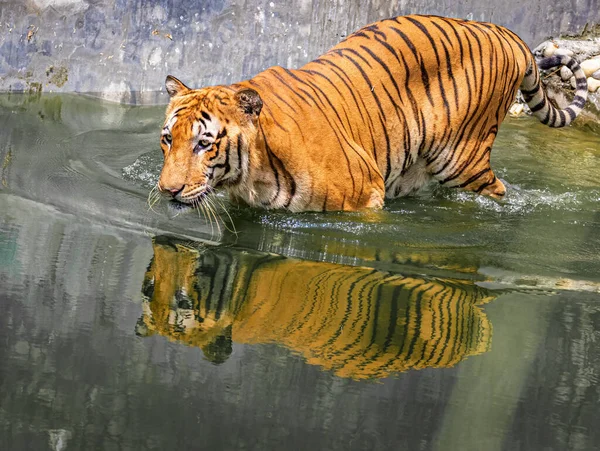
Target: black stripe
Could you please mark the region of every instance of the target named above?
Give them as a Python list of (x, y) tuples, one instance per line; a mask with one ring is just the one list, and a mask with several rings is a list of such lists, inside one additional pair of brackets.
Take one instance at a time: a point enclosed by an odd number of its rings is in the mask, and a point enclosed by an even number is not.
[(268, 145), (267, 139), (263, 128), (261, 123), (260, 127), (267, 154), (270, 167), (274, 175), (277, 189), (275, 195), (269, 200), (268, 205), (272, 204), (277, 198), (279, 195), (281, 188), (279, 179), (279, 175), (275, 167), (271, 156), (272, 154)]
[(540, 89), (540, 85), (538, 83), (533, 89), (529, 90), (521, 89), (522, 94), (526, 97), (528, 97), (532, 98)]
[[(226, 303), (224, 298), (228, 298), (226, 289), (227, 291), (228, 284), (224, 282), (221, 286), (221, 289), (218, 296), (218, 300), (217, 305), (215, 311), (215, 320), (219, 320), (223, 311), (223, 307)], [(234, 267), (234, 265), (225, 265), (225, 272), (223, 280), (227, 281), (230, 280), (230, 273)], [(211, 283), (212, 285), (212, 280)]]
[(530, 106), (531, 111), (534, 113), (541, 110), (545, 107), (546, 107), (547, 103), (546, 97), (544, 96), (540, 102), (534, 106)]
[(553, 127), (555, 122), (557, 110), (552, 104), (549, 104), (549, 117), (548, 124), (551, 124)]
[[(437, 316), (437, 307), (441, 302), (445, 302), (443, 294), (446, 288), (443, 285), (441, 289), (431, 295), (428, 300), (428, 308), (431, 312), (431, 335), (428, 341), (430, 344), (431, 350), (428, 356), (425, 359), (425, 345), (421, 356), (421, 360), (430, 366), (435, 353), (438, 349), (438, 345), (443, 335), (439, 332), (446, 326), (441, 324), (436, 326)], [(438, 336), (437, 340), (432, 340), (436, 335)]]
[(241, 173), (242, 167), (242, 160), (241, 149), (244, 143), (244, 140), (241, 133), (239, 133), (237, 139), (237, 149), (238, 165), (238, 169)]
[(227, 143), (225, 150), (225, 156), (226, 154), (225, 163), (225, 167), (224, 176), (228, 174), (230, 171), (231, 170), (229, 160), (230, 156), (231, 142), (228, 138)]
[[(375, 91), (371, 90), (371, 94), (375, 101), (378, 107), (380, 113), (379, 117), (386, 142), (386, 146), (388, 153), (390, 148), (389, 136), (387, 130), (385, 126), (385, 112), (382, 106), (379, 98)], [(344, 55), (341, 50), (336, 50), (336, 53), (343, 57), (352, 63), (359, 71), (367, 84), (372, 87), (374, 86), (366, 73), (359, 63), (350, 56), (348, 55)], [(359, 53), (352, 49), (348, 49), (351, 53), (355, 54), (359, 57), (370, 67), (370, 65)], [(377, 154), (376, 149), (374, 149), (375, 157), (377, 162)]]
[(461, 65), (463, 65), (464, 59), (464, 50), (463, 46), (462, 39), (459, 35), (455, 25), (453, 22), (445, 18), (439, 18), (448, 25), (451, 29), (456, 37), (457, 41), (459, 45), (460, 57)]
[[(470, 316), (461, 311), (461, 307), (465, 306), (465, 301), (466, 293), (462, 293), (455, 287), (451, 288), (453, 296), (452, 296), (455, 301), (455, 312), (457, 320), (456, 319), (455, 333), (452, 342), (453, 342), (450, 354), (449, 361), (453, 361), (456, 355), (456, 348), (463, 334), (463, 326), (465, 318), (466, 317)], [(458, 296), (456, 293), (458, 292)]]
[(486, 182), (482, 184), (477, 188), (475, 192), (479, 194), (480, 193), (486, 188), (489, 186), (493, 185), (496, 181), (497, 179), (495, 175), (491, 181)]
[[(422, 23), (415, 19), (410, 17), (406, 17), (404, 18), (414, 25), (426, 36), (430, 43), (435, 55), (438, 69), (441, 66), (440, 59), (436, 44), (433, 38), (427, 29)], [(446, 95), (441, 71), (437, 71), (437, 78), (441, 97), (445, 108), (447, 121), (451, 121), (451, 116), (449, 104)], [(422, 75), (428, 76), (422, 59), (421, 66)], [(449, 69), (450, 75), (456, 89), (456, 85), (452, 74), (450, 63), (446, 66)], [(426, 91), (429, 97), (431, 95), (428, 85), (425, 85)], [(458, 107), (458, 100), (456, 96), (456, 104)], [(446, 60), (449, 62), (449, 55)], [(445, 44), (443, 49), (446, 49)], [(444, 130), (444, 135), (447, 133)], [(435, 129), (434, 134), (435, 136)]]
[(410, 154), (411, 133), (407, 123), (406, 117), (401, 107), (400, 107), (384, 85), (383, 88), (387, 95), (389, 100), (395, 108), (396, 114), (399, 121), (404, 127), (404, 134), (403, 139), (404, 143), (404, 160), (402, 164), (403, 171), (405, 167)]
[(483, 169), (469, 178), (468, 180), (456, 186), (456, 187), (461, 188), (463, 188), (467, 186), (471, 183), (478, 179), (485, 174), (489, 172), (491, 172), (491, 168), (488, 167)]
[(576, 118), (577, 114), (573, 111), (571, 107), (567, 107), (564, 111), (569, 115), (570, 119), (570, 121), (572, 121)]
[[(384, 61), (380, 59), (377, 55), (368, 48), (364, 46), (360, 47), (369, 54), (374, 60), (378, 62), (388, 75), (391, 81), (395, 88), (399, 98), (401, 98), (400, 90), (396, 81), (390, 69)], [(387, 130), (386, 124), (382, 124), (382, 126), (386, 140), (386, 169), (384, 175), (384, 181), (386, 181), (389, 174), (391, 170), (391, 151), (389, 138)], [(382, 111), (383, 118), (386, 119), (385, 115)], [(394, 106), (397, 107), (395, 102), (393, 102)], [(390, 97), (388, 92), (391, 101), (392, 100), (391, 95)]]
[(287, 88), (296, 96), (302, 100), (307, 106), (312, 107), (311, 103), (302, 96), (299, 94), (298, 90), (293, 87), (278, 73), (274, 71), (270, 72)]
[(279, 100), (282, 102), (295, 113), (298, 114), (297, 110), (288, 102), (284, 99), (276, 92), (272, 91), (271, 93)]
[[(330, 128), (333, 132), (341, 148), (345, 148), (342, 142), (342, 137), (345, 142), (363, 161), (367, 167), (367, 170), (369, 164), (359, 152), (358, 153), (351, 142), (350, 142), (346, 133), (342, 133), (342, 130), (338, 130), (334, 127), (335, 123), (330, 120), (328, 112), (324, 109), (325, 105), (320, 99), (318, 104), (315, 100), (315, 105), (322, 113)], [(327, 101), (338, 117), (339, 122), (341, 123), (341, 118), (324, 92), (313, 84), (301, 79), (291, 71), (287, 69), (282, 69), (298, 82), (303, 84), (313, 89), (318, 98), (317, 89)], [(348, 156), (345, 151), (343, 153), (348, 166), (348, 172), (352, 182), (352, 190), (354, 191), (356, 185), (353, 172), (351, 170), (351, 164)], [(372, 180), (370, 171), (368, 171), (369, 178)]]
[(587, 92), (588, 84), (587, 86), (587, 81), (585, 77), (581, 77), (576, 80), (576, 84), (577, 90), (586, 90)]
[(378, 25), (379, 24), (372, 24), (372, 25), (364, 27), (363, 30), (367, 30), (373, 32), (376, 37), (383, 37), (384, 40), (388, 39), (384, 32), (380, 31)]
[[(342, 68), (338, 66), (334, 63), (326, 59), (320, 59), (314, 62), (324, 65), (327, 64), (331, 66), (331, 71), (338, 77), (348, 90), (352, 97), (356, 106), (362, 122), (367, 122), (369, 129), (371, 141), (372, 149), (375, 149), (374, 132), (374, 126), (372, 118), (372, 115), (369, 114), (363, 99), (359, 96), (362, 106), (362, 110), (355, 93), (357, 90), (354, 86), (351, 79), (347, 75)], [(363, 148), (367, 149), (362, 142), (362, 136), (359, 134), (360, 143)], [(365, 114), (363, 114), (363, 110), (367, 112), (365, 121)]]
[(267, 147), (268, 151), (272, 156), (281, 168), (282, 172), (288, 183), (289, 187), (288, 199), (286, 201), (283, 208), (288, 208), (296, 193), (296, 183), (293, 176), (285, 167), (281, 159), (280, 159), (272, 152), (270, 148)]
[[(409, 66), (402, 54), (398, 54), (394, 48), (390, 46), (387, 42), (376, 40), (394, 56), (399, 64), (403, 65), (405, 72), (404, 78), (405, 82), (404, 86), (404, 90), (409, 100), (414, 119), (417, 123), (418, 129), (419, 134), (421, 134), (421, 124), (417, 102), (409, 86), (410, 76), (410, 71)], [(398, 96), (401, 101), (404, 100), (398, 91)], [(407, 145), (406, 151), (410, 151)], [(407, 122), (404, 126), (408, 127)]]
[[(321, 284), (324, 283), (328, 286), (332, 284), (328, 281), (337, 274), (334, 269), (328, 269), (311, 278), (309, 284), (315, 288), (312, 291), (313, 295), (312, 299), (307, 299), (307, 302), (310, 307), (307, 313), (304, 309), (299, 309), (293, 316), (284, 330), (283, 336), (288, 336), (295, 331), (302, 329), (307, 322), (311, 319), (318, 304), (318, 297), (320, 292), (322, 292)], [(269, 299), (269, 297), (265, 297), (265, 299)], [(260, 305), (256, 307), (260, 309)]]
[[(361, 109), (361, 105), (359, 105), (358, 99), (360, 99), (363, 109), (367, 112), (366, 117), (368, 121), (369, 128), (371, 132), (371, 138), (373, 139), (374, 124), (362, 97), (357, 97), (355, 92), (359, 92), (354, 85), (352, 80), (341, 67), (332, 62), (327, 59), (320, 59), (316, 61), (319, 64), (327, 64), (331, 66), (333, 72), (342, 82), (346, 87), (350, 93), (358, 109), (360, 115), (360, 119), (364, 121), (365, 117)], [(372, 144), (374, 149), (375, 145), (373, 140)]]
[[(424, 294), (427, 290), (422, 291), (418, 292), (416, 298), (413, 303), (415, 307), (416, 315), (414, 320), (415, 326), (413, 331), (412, 338), (405, 356), (406, 361), (409, 361), (414, 351), (417, 341), (421, 338), (422, 314), (422, 308), (421, 304)], [(407, 311), (407, 325), (410, 324), (410, 302)]]
[[(316, 92), (318, 91), (327, 102), (329, 106), (335, 114), (340, 124), (345, 131), (350, 132), (352, 128), (350, 125), (349, 120), (346, 121), (350, 130), (344, 126), (344, 122), (341, 117), (335, 105), (331, 101), (325, 92), (316, 84), (312, 82), (301, 80), (305, 85), (309, 86)], [(321, 105), (326, 106), (320, 96), (319, 99)], [(348, 119), (347, 114), (345, 119)], [(344, 112), (345, 114), (345, 109)]]
[[(432, 364), (439, 365), (443, 358), (450, 339), (450, 332), (452, 325), (452, 317), (450, 313), (448, 315), (447, 321), (444, 314), (452, 299), (452, 290), (447, 288), (444, 291), (439, 303), (440, 322), (441, 326), (440, 325), (441, 332), (446, 331), (445, 338), (443, 344), (439, 350), (439, 355), (437, 360)], [(439, 343), (442, 339), (442, 333), (440, 333), (440, 337), (437, 346)], [(448, 312), (450, 312), (449, 308)]]
[(264, 114), (269, 114), (270, 118), (274, 125), (275, 125), (284, 132), (289, 133), (290, 131), (283, 126), (276, 118), (279, 115), (274, 114), (272, 110), (271, 109), (270, 105), (266, 104), (263, 104), (263, 108), (260, 113), (264, 112)]
[(361, 31), (356, 31), (358, 32), (353, 33), (351, 37), (362, 37), (367, 39), (371, 39), (368, 35)]
[(557, 56), (552, 56), (548, 58), (545, 58), (539, 61), (538, 65), (541, 69), (546, 70), (553, 68), (559, 65), (561, 65), (561, 58)]
[(420, 22), (414, 18), (408, 16), (404, 18), (413, 24), (426, 36), (430, 43), (434, 52), (436, 58), (437, 66), (435, 67), (440, 67), (440, 60), (436, 45), (434, 40), (429, 32), (425, 26)]
[(420, 54), (412, 42), (405, 33), (398, 29), (394, 27), (390, 27), (390, 29), (398, 34), (402, 38), (409, 48), (413, 54), (416, 60), (420, 67), (421, 73), (422, 82), (425, 88), (426, 93), (431, 106), (434, 106), (433, 98), (429, 89), (429, 78)]
[[(445, 158), (444, 162), (440, 168), (431, 175), (437, 176), (446, 170), (449, 166), (453, 165), (454, 157), (456, 152), (460, 152), (459, 146), (464, 145), (470, 141), (472, 135), (476, 129), (476, 126), (485, 115), (477, 114), (478, 110), (483, 107), (481, 102), (483, 90), (478, 83), (476, 68), (480, 67), (482, 71), (482, 85), (484, 80), (483, 69), (483, 64), (477, 65), (473, 54), (473, 49), (469, 35), (465, 33), (465, 40), (468, 44), (470, 68), (473, 70), (473, 81), (471, 82), (468, 71), (465, 71), (468, 99), (467, 104), (468, 108), (464, 117), (469, 119), (462, 122), (459, 131), (448, 147), (451, 149), (451, 154)], [(472, 93), (473, 89), (478, 92), (478, 100), (472, 101)], [(464, 26), (463, 30), (468, 31), (472, 37), (475, 32)], [(429, 159), (433, 162), (441, 153), (441, 152)], [(473, 125), (470, 130), (465, 137), (465, 134), (470, 125)], [(476, 39), (481, 52), (480, 41)], [(474, 110), (470, 111), (473, 104)]]
[[(550, 119), (551, 111), (552, 113), (552, 108), (548, 108), (546, 115), (541, 121), (544, 124), (548, 124)], [(545, 98), (544, 99), (545, 101)]]
[(450, 44), (451, 48), (455, 48), (454, 47), (450, 38), (446, 32), (440, 25), (435, 22), (432, 21), (431, 24), (437, 28), (445, 37), (449, 44)]
[(187, 104), (186, 106), (183, 106), (177, 109), (172, 113), (171, 114), (171, 118), (172, 118), (178, 115), (179, 112), (188, 108)]
[[(381, 298), (382, 288), (385, 284), (387, 278), (373, 278), (362, 286), (358, 293), (359, 305), (358, 313), (350, 326), (353, 331), (355, 329), (359, 321), (361, 321), (360, 328), (356, 334), (357, 338), (343, 347), (339, 352), (343, 354), (360, 344), (365, 335), (367, 328), (371, 326), (371, 319), (373, 299), (377, 300)], [(358, 356), (365, 355), (366, 348), (359, 346), (356, 352), (346, 356), (344, 365), (348, 362), (354, 361)], [(361, 313), (365, 311), (364, 315)]]
[[(459, 109), (458, 89), (455, 78), (453, 72), (450, 54), (447, 47), (442, 40), (441, 43), (446, 58), (447, 72), (448, 76), (452, 83), (454, 91), (455, 103), (455, 108), (458, 113)], [(447, 119), (450, 121), (450, 118)]]
[(523, 42), (520, 37), (508, 29), (503, 27), (497, 27), (497, 32), (503, 36), (507, 35), (511, 37), (513, 43), (516, 44), (525, 60), (529, 60), (532, 55), (530, 50), (524, 45), (521, 43)]
[[(370, 181), (372, 181), (372, 175), (369, 169), (370, 163), (364, 159), (364, 156), (355, 148), (357, 144), (353, 143), (348, 137), (343, 126), (341, 130), (335, 127), (335, 122), (331, 120), (327, 110), (322, 107), (326, 107), (325, 103), (320, 98), (317, 93), (317, 89), (329, 104), (332, 109), (337, 113), (337, 112), (326, 94), (317, 86), (301, 79), (291, 71), (287, 69), (282, 69), (289, 75), (295, 79), (299, 83), (301, 83), (309, 87), (314, 90), (320, 102), (318, 103), (315, 102), (315, 106), (320, 110), (337, 140), (341, 148), (345, 148), (349, 147), (364, 162), (367, 169)], [(351, 169), (351, 162), (346, 152), (342, 152), (347, 163), (348, 169), (348, 174), (352, 182), (352, 189), (354, 192), (356, 185), (353, 172)], [(364, 175), (363, 167), (360, 166), (363, 177)], [(361, 186), (361, 196), (364, 185), (364, 182)], [(343, 140), (347, 146), (345, 147), (342, 141)], [(341, 124), (341, 120), (338, 114), (338, 118)], [(377, 173), (377, 168), (373, 168)]]
[[(336, 331), (327, 341), (323, 346), (326, 347), (333, 345), (334, 343), (341, 334), (350, 316), (351, 311), (354, 304), (353, 299), (353, 295), (355, 290), (358, 283), (374, 274), (378, 274), (378, 271), (374, 269), (369, 272), (354, 279), (350, 285), (346, 290), (346, 307), (342, 318), (339, 323), (336, 324)], [(345, 277), (341, 282), (343, 283), (346, 279)]]
[[(477, 114), (479, 110), (486, 106), (482, 105), (483, 91), (485, 84), (485, 78), (481, 42), (474, 31), (465, 26), (464, 28), (465, 34), (465, 39), (469, 47), (470, 61), (470, 65), (473, 71), (473, 79), (472, 84), (467, 82), (469, 97), (471, 96), (471, 91), (475, 90), (478, 94), (477, 98), (473, 103), (475, 108), (469, 116), (471, 101), (469, 103), (469, 108), (465, 116), (470, 118), (461, 125), (461, 132), (457, 135), (455, 140), (451, 143), (452, 153), (443, 166), (436, 174), (440, 173), (453, 163), (455, 153), (457, 152), (459, 143), (469, 143), (473, 134), (478, 128), (477, 126), (486, 116), (482, 114)], [(475, 58), (473, 54), (473, 49), (469, 35), (475, 39), (479, 50), (479, 64), (475, 64)], [(477, 67), (481, 72), (481, 81), (477, 77)], [(472, 126), (465, 138), (465, 133), (471, 124)], [(466, 75), (468, 82), (468, 71)]]

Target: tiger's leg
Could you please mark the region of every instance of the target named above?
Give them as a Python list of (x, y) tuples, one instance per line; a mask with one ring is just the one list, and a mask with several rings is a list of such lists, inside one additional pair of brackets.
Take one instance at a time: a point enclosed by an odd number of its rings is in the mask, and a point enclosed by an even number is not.
[(475, 141), (470, 143), (459, 144), (455, 151), (447, 150), (446, 156), (447, 160), (436, 168), (432, 168), (432, 175), (444, 186), (461, 188), (498, 199), (502, 199), (506, 193), (506, 189), (504, 185), (495, 175), (490, 166), (490, 152), (497, 132), (493, 131), (489, 133), (487, 138), (482, 142)]

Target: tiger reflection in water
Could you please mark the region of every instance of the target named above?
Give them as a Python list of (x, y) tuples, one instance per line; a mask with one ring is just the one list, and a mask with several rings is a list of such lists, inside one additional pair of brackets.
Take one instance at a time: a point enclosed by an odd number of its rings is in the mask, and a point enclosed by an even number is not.
[(488, 351), (491, 340), (491, 324), (479, 306), (493, 299), (489, 292), (471, 282), (447, 279), (408, 277), (367, 268), (298, 260), (272, 255), (228, 249), (197, 249), (169, 238), (159, 237), (153, 241), (154, 255), (143, 283), (144, 309), (136, 329), (139, 335), (159, 334), (172, 340), (201, 348), (206, 358), (215, 363), (223, 363), (232, 352), (232, 341), (241, 344), (278, 343), (299, 354), (309, 363), (330, 370), (338, 376), (356, 379), (380, 378), (398, 372), (429, 367), (451, 367), (466, 357)]

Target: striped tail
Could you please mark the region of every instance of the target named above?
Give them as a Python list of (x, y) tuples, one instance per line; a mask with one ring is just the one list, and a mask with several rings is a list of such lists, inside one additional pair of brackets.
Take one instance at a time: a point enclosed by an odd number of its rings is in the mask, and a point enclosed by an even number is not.
[(570, 57), (565, 55), (557, 55), (541, 60), (539, 64), (540, 68), (546, 70), (564, 65), (568, 67), (574, 74), (576, 81), (576, 91), (575, 96), (571, 104), (566, 108), (561, 110), (553, 106), (550, 102), (540, 82), (540, 74), (534, 62), (531, 62), (529, 67), (521, 84), (520, 88), (525, 100), (532, 112), (542, 123), (552, 127), (563, 127), (569, 125), (582, 110), (587, 98), (587, 83), (585, 75), (577, 61)]

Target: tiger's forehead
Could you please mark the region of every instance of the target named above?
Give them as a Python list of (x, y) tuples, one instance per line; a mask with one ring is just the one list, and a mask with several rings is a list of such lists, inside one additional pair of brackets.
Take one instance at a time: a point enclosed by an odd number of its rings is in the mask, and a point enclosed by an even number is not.
[(189, 93), (181, 96), (174, 97), (170, 102), (167, 109), (167, 115), (182, 108), (188, 110), (194, 110), (203, 109), (214, 113), (225, 112), (229, 106), (231, 106), (233, 101), (232, 94), (235, 92), (232, 88), (224, 86), (214, 86), (190, 91)]
[(177, 122), (177, 129), (182, 129), (193, 135), (197, 135), (201, 133), (207, 132), (216, 134), (220, 126), (219, 118), (227, 115), (227, 108), (232, 103), (231, 90), (223, 87), (212, 87), (192, 91), (191, 93), (178, 97), (173, 98), (168, 106), (167, 111), (164, 128), (171, 131)]
[(202, 135), (202, 136), (215, 137), (219, 134), (221, 123), (217, 117), (203, 109), (201, 110), (190, 110), (184, 111), (180, 110), (176, 110), (167, 118), (163, 129), (163, 133), (172, 133), (177, 129), (177, 135), (181, 137), (192, 138)]

